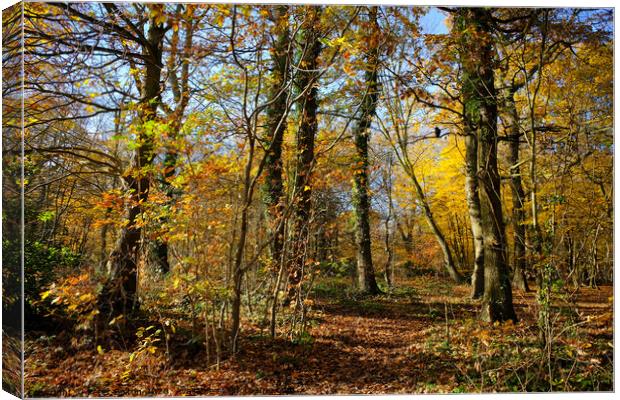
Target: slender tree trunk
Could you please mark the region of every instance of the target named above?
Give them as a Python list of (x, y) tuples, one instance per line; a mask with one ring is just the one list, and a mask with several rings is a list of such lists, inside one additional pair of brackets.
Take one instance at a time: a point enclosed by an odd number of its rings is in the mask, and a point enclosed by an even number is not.
[(353, 131), (356, 153), (353, 163), (354, 174), (353, 193), (353, 205), (355, 209), (356, 222), (355, 227), (357, 266), (359, 290), (377, 295), (380, 291), (376, 281), (372, 259), (370, 227), (370, 202), (368, 186), (368, 139), (372, 119), (375, 115), (378, 92), (378, 61), (379, 45), (377, 17), (377, 7), (369, 7), (369, 19), (373, 27), (373, 34), (369, 38), (369, 48), (366, 53), (366, 71), (365, 76), (366, 90), (360, 109), (360, 118), (356, 121)]
[(304, 69), (299, 71), (299, 76), (297, 84), (300, 91), (306, 91), (301, 101), (301, 119), (297, 136), (296, 153), (296, 172), (294, 189), (292, 237), (294, 241), (292, 252), (292, 257), (288, 273), (288, 300), (292, 300), (299, 295), (303, 276), (303, 270), (308, 239), (308, 226), (310, 218), (311, 204), (311, 173), (314, 161), (314, 142), (318, 125), (317, 121), (318, 97), (317, 81), (318, 75), (318, 60), (321, 50), (320, 35), (317, 29), (319, 24), (321, 7), (307, 7), (307, 14), (302, 33), (302, 46), (303, 52), (301, 62)]
[[(266, 139), (271, 143), (265, 166), (265, 178), (262, 187), (263, 203), (265, 204), (267, 220), (272, 234), (271, 255), (274, 265), (280, 262), (284, 237), (284, 225), (281, 221), (284, 213), (282, 167), (282, 146), (286, 125), (287, 103), (286, 88), (288, 75), (289, 47), (290, 42), (288, 24), (283, 24), (282, 20), (288, 17), (288, 5), (279, 5), (273, 9), (273, 19), (274, 25), (273, 32), (276, 38), (274, 43), (270, 50), (272, 65), (271, 69), (272, 81), (268, 96), (271, 101), (266, 111), (267, 120), (266, 125), (267, 132)], [(278, 271), (278, 267), (273, 270)]]
[(417, 179), (411, 166), (409, 169), (409, 175), (416, 190), (418, 202), (422, 207), (424, 214), (426, 220), (433, 233), (434, 236), (442, 251), (444, 260), (444, 266), (449, 275), (453, 280), (454, 282), (459, 284), (463, 282), (463, 278), (456, 268), (454, 262), (452, 253), (443, 233), (436, 222), (422, 188)]
[(512, 221), (514, 234), (513, 269), (513, 282), (514, 286), (521, 290), (526, 292), (529, 290), (525, 273), (526, 266), (525, 227), (525, 219), (524, 202), (525, 196), (521, 179), (519, 150), (520, 142), (519, 116), (514, 99), (514, 91), (510, 91), (507, 101), (508, 112), (510, 116), (511, 126), (511, 137), (509, 141), (510, 147), (509, 156), (512, 198)]
[[(107, 243), (107, 236), (109, 228), (109, 224), (105, 223), (101, 228), (100, 233), (100, 260), (99, 265), (101, 269), (105, 268), (107, 261), (108, 256)], [(107, 219), (111, 212), (111, 207), (107, 207), (105, 214), (105, 218)]]
[[(471, 129), (470, 121), (465, 121), (465, 128), (467, 132), (465, 136), (466, 158), (466, 167), (465, 188), (468, 211), (473, 239), (474, 261), (473, 271), (471, 280), (472, 288), (471, 297), (475, 299), (482, 297), (484, 290), (484, 247), (481, 216), (478, 175), (478, 144), (475, 131)], [(469, 94), (463, 93), (465, 103)]]
[[(542, 259), (543, 255), (543, 242), (544, 240), (539, 223), (538, 202), (538, 187), (537, 164), (537, 131), (535, 127), (536, 123), (536, 102), (542, 81), (542, 71), (538, 71), (537, 79), (535, 84), (533, 93), (530, 100), (529, 118), (531, 135), (530, 138), (530, 174), (531, 188), (530, 195), (532, 222), (532, 238), (534, 250), (537, 258)], [(542, 30), (541, 49), (538, 64), (541, 70), (543, 65), (546, 41), (546, 21)], [(536, 279), (540, 290), (542, 286), (543, 271), (541, 270), (536, 272)], [(545, 22), (548, 15), (544, 13)]]
[(284, 261), (280, 261), (279, 269), (274, 287), (272, 295), (273, 301), (271, 305), (270, 326), (270, 335), (272, 339), (275, 338), (276, 332), (276, 319), (278, 304), (278, 293), (280, 292), (280, 288), (284, 273)]
[(393, 262), (393, 250), (391, 245), (390, 224), (390, 218), (386, 218), (385, 223), (385, 245), (386, 261), (384, 271), (384, 277), (386, 284), (389, 288), (392, 288), (394, 283)]
[(147, 38), (148, 46), (143, 46), (143, 54), (146, 58), (144, 79), (141, 85), (142, 98), (139, 105), (137, 127), (137, 147), (133, 152), (130, 171), (124, 177), (126, 191), (130, 194), (130, 202), (125, 216), (126, 224), (122, 229), (107, 264), (109, 275), (100, 293), (98, 301), (100, 314), (103, 318), (109, 318), (121, 314), (127, 314), (138, 306), (136, 297), (138, 280), (138, 272), (139, 250), (142, 228), (136, 223), (141, 211), (142, 204), (148, 199), (150, 183), (150, 175), (144, 172), (145, 167), (151, 166), (153, 155), (153, 146), (152, 135), (145, 131), (145, 126), (148, 122), (157, 120), (156, 114), (161, 87), (162, 47), (165, 30), (163, 26), (150, 18)]
[(390, 153), (387, 162), (387, 171), (385, 172), (384, 179), (385, 186), (388, 199), (388, 213), (384, 221), (385, 233), (385, 243), (386, 262), (384, 270), (384, 278), (386, 283), (389, 288), (392, 288), (394, 283), (393, 255), (392, 240), (392, 236), (390, 233), (390, 224), (394, 211), (392, 195), (392, 158)]
[(284, 201), (282, 167), (282, 147), (284, 135), (286, 128), (286, 117), (288, 112), (286, 87), (288, 82), (290, 35), (288, 24), (282, 21), (289, 16), (289, 6), (281, 5), (273, 8), (272, 20), (274, 24), (273, 31), (275, 40), (270, 50), (272, 64), (271, 69), (272, 81), (268, 95), (271, 102), (266, 111), (267, 121), (267, 139), (270, 143), (266, 157), (264, 182), (261, 188), (266, 217), (271, 236), (270, 250), (272, 263), (272, 272), (277, 275), (273, 292), (273, 301), (271, 305), (270, 328), (271, 337), (274, 338), (276, 333), (276, 319), (278, 304), (278, 295), (285, 268), (283, 254), (285, 229), (284, 216)]
[(240, 330), (241, 307), (242, 287), (243, 278), (245, 271), (243, 264), (243, 258), (247, 236), (248, 224), (248, 216), (250, 203), (249, 198), (250, 174), (253, 154), (249, 154), (244, 173), (245, 177), (244, 194), (239, 233), (239, 238), (235, 254), (233, 274), (233, 295), (231, 315), (232, 326), (231, 331), (232, 352), (236, 354), (238, 347), (238, 338)]
[(512, 303), (512, 294), (507, 264), (505, 229), (502, 211), (500, 180), (497, 164), (497, 98), (495, 90), (493, 65), (494, 53), (491, 32), (491, 18), (486, 9), (461, 8), (457, 12), (454, 27), (460, 38), (460, 55), (464, 78), (463, 84), (469, 95), (464, 106), (467, 115), (476, 117), (479, 122), (476, 127), (478, 131), (480, 199), (484, 250), (484, 290), (481, 319), (487, 321), (517, 320)]
[(479, 147), (477, 132), (477, 128), (480, 122), (480, 115), (476, 100), (479, 95), (475, 83), (475, 77), (465, 68), (462, 73), (462, 95), (464, 120), (463, 125), (465, 136), (465, 146), (466, 150), (465, 161), (466, 176), (465, 181), (465, 188), (468, 211), (473, 239), (474, 263), (471, 281), (472, 287), (471, 297), (475, 299), (482, 297), (484, 290), (484, 246), (479, 188), (479, 161), (478, 157)]

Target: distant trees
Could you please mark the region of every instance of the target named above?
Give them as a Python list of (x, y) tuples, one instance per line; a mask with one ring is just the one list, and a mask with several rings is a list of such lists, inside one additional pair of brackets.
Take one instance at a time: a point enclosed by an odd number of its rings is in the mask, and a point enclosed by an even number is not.
[[(39, 15), (39, 24), (29, 24), (25, 34), (31, 39), (33, 56), (64, 57), (75, 52), (78, 57), (89, 56), (93, 51), (101, 54), (101, 58), (109, 62), (85, 67), (77, 63), (68, 66), (54, 65), (59, 69), (64, 67), (81, 74), (85, 72), (104, 73), (107, 64), (123, 63), (122, 57), (129, 57), (131, 66), (140, 65), (133, 76), (139, 95), (135, 109), (136, 117), (132, 124), (135, 143), (127, 171), (123, 172), (123, 189), (127, 195), (125, 221), (107, 263), (109, 277), (100, 294), (101, 314), (110, 319), (116, 315), (129, 313), (136, 305), (137, 278), (142, 228), (138, 222), (143, 206), (147, 201), (151, 184), (150, 171), (154, 155), (154, 128), (157, 121), (161, 89), (162, 56), (164, 36), (169, 27), (163, 26), (161, 5), (148, 8), (149, 17), (142, 26), (135, 25), (117, 6), (109, 4), (99, 9), (99, 14), (83, 9), (79, 6), (55, 4), (44, 8), (34, 6), (28, 12), (29, 17), (36, 21)], [(66, 83), (33, 76), (37, 81), (31, 80), (29, 75), (28, 83), (34, 92), (56, 94), (59, 98), (83, 104), (89, 113), (117, 111), (115, 106), (91, 100), (97, 95), (74, 94), (73, 83)], [(108, 40), (105, 44), (95, 43), (98, 39), (87, 31), (95, 25)], [(68, 25), (62, 18), (63, 14), (76, 21), (78, 29)], [(115, 46), (121, 41), (127, 48), (124, 53)], [(104, 85), (112, 79), (104, 74), (100, 79)], [(55, 35), (54, 30), (65, 32), (61, 39)], [(94, 149), (84, 148), (84, 153), (94, 152)], [(74, 149), (60, 150), (70, 154)], [(109, 89), (111, 94), (122, 92)]]
[[(426, 11), (418, 8), (220, 5), (26, 4), (26, 90), (28, 102), (25, 185), (29, 217), (38, 236), (48, 235), (49, 244), (83, 256), (70, 267), (85, 272), (101, 285), (97, 308), (103, 321), (131, 315), (139, 304), (149, 313), (162, 304), (190, 316), (193, 333), (204, 323), (205, 346), (229, 344), (236, 351), (246, 315), (275, 338), (281, 325), (300, 338), (313, 284), (324, 274), (354, 275), (360, 290), (372, 294), (380, 293), (375, 271), (380, 264), (389, 287), (411, 270), (436, 268), (459, 284), (472, 275), (472, 297), (481, 299), (481, 318), (491, 321), (515, 320), (510, 273), (514, 288), (527, 289), (528, 275), (544, 266), (557, 269), (568, 282), (593, 285), (612, 276), (613, 189), (610, 166), (613, 155), (611, 74), (605, 68), (612, 58), (607, 14), (598, 11), (443, 8), (452, 30), (429, 33), (419, 17)], [(5, 131), (5, 168), (15, 178), (18, 149)], [(9, 203), (16, 200), (20, 185), (8, 179)], [(5, 226), (14, 233), (17, 215), (8, 212)], [(164, 271), (157, 277), (142, 271)]]

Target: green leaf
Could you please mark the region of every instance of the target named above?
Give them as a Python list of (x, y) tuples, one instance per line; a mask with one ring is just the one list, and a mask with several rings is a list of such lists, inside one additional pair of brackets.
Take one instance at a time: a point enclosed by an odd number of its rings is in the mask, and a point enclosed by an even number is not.
[(45, 212), (41, 212), (38, 216), (38, 220), (42, 222), (47, 222), (53, 219), (55, 215), (55, 212), (53, 211), (43, 211)]

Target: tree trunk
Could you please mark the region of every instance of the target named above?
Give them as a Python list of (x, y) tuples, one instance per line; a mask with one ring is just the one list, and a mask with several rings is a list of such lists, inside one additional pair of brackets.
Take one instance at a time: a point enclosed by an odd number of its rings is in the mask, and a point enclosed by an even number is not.
[[(106, 223), (101, 227), (100, 232), (100, 255), (99, 266), (102, 270), (106, 267), (108, 259), (107, 240), (107, 235), (109, 227), (109, 224)], [(108, 217), (111, 211), (111, 207), (107, 207), (105, 214), (105, 218), (109, 218)]]
[(368, 187), (368, 143), (369, 129), (376, 111), (378, 83), (378, 62), (379, 44), (377, 18), (377, 7), (369, 7), (369, 19), (373, 26), (374, 35), (369, 37), (370, 47), (366, 53), (366, 70), (365, 74), (366, 90), (360, 109), (360, 116), (353, 129), (353, 136), (355, 144), (356, 154), (352, 163), (354, 180), (353, 187), (353, 205), (355, 209), (356, 222), (355, 227), (357, 265), (359, 289), (364, 292), (375, 294), (380, 292), (375, 277), (371, 249), (370, 221), (370, 201)]
[(460, 39), (460, 55), (463, 72), (463, 85), (468, 94), (464, 108), (467, 115), (475, 117), (479, 115), (477, 124), (480, 168), (479, 172), (481, 215), (484, 249), (484, 290), (481, 319), (487, 321), (517, 320), (512, 303), (512, 293), (506, 259), (506, 250), (505, 229), (502, 211), (500, 180), (497, 164), (497, 99), (494, 83), (493, 61), (494, 57), (491, 32), (491, 19), (488, 11), (483, 9), (464, 8), (457, 11), (455, 28)]
[(244, 178), (245, 183), (244, 188), (243, 205), (240, 224), (239, 238), (235, 254), (233, 277), (233, 295), (231, 317), (232, 324), (231, 331), (231, 336), (232, 350), (233, 354), (237, 352), (238, 346), (238, 338), (240, 330), (241, 307), (242, 285), (244, 273), (243, 258), (247, 235), (248, 226), (249, 200), (250, 173), (253, 158), (253, 154), (250, 154), (246, 163)]
[(292, 251), (292, 257), (288, 272), (288, 300), (292, 300), (299, 296), (303, 275), (303, 270), (308, 239), (308, 229), (311, 207), (311, 173), (314, 161), (314, 142), (318, 125), (317, 121), (318, 95), (317, 83), (318, 75), (318, 60), (321, 50), (320, 35), (317, 29), (319, 24), (321, 7), (307, 7), (307, 14), (302, 33), (302, 46), (303, 51), (301, 63), (304, 67), (299, 73), (297, 84), (300, 91), (305, 93), (301, 101), (301, 119), (297, 136), (296, 153), (296, 170), (293, 205), (293, 218), (292, 237), (294, 241)]
[(514, 99), (514, 91), (510, 91), (508, 98), (506, 103), (511, 122), (510, 149), (509, 156), (512, 198), (512, 221), (514, 234), (513, 269), (513, 283), (515, 287), (525, 292), (529, 291), (525, 273), (526, 268), (525, 239), (525, 220), (524, 201), (525, 197), (520, 174), (519, 160), (520, 134), (518, 113)]
[(471, 71), (464, 69), (462, 73), (462, 86), (461, 95), (463, 103), (463, 113), (464, 117), (463, 126), (465, 137), (465, 145), (466, 149), (465, 162), (466, 175), (465, 180), (465, 188), (468, 211), (473, 239), (474, 263), (471, 281), (472, 287), (471, 297), (475, 299), (482, 297), (484, 290), (484, 246), (479, 187), (479, 161), (478, 156), (479, 146), (476, 129), (480, 123), (480, 113), (476, 103), (479, 96)]
[[(283, 138), (286, 129), (287, 99), (285, 88), (287, 84), (288, 68), (289, 33), (288, 24), (281, 24), (283, 18), (288, 18), (288, 6), (281, 5), (273, 8), (273, 17), (275, 41), (270, 50), (272, 63), (272, 82), (268, 95), (270, 103), (266, 111), (267, 120), (266, 125), (267, 132), (266, 137), (269, 144), (265, 170), (264, 184), (262, 186), (263, 202), (266, 208), (266, 215), (272, 238), (270, 248), (273, 265), (280, 263), (284, 237), (284, 224), (281, 222), (284, 214), (283, 193), (282, 162), (281, 158)], [(278, 272), (278, 267), (273, 270)]]
[[(179, 195), (171, 184), (172, 180), (176, 177), (176, 168), (178, 155), (175, 144), (182, 127), (182, 119), (189, 100), (189, 90), (188, 86), (190, 57), (188, 57), (192, 50), (194, 24), (191, 19), (184, 21), (186, 26), (181, 57), (180, 58), (178, 48), (180, 37), (179, 29), (173, 30), (170, 47), (171, 54), (168, 63), (168, 78), (172, 90), (175, 107), (168, 117), (170, 122), (169, 139), (172, 145), (168, 147), (163, 164), (163, 171), (159, 180), (160, 186), (166, 197), (166, 202), (168, 206), (172, 205), (174, 198)], [(159, 273), (166, 274), (170, 271), (170, 260), (168, 239), (163, 235), (154, 241), (151, 251), (151, 260), (157, 267)], [(177, 75), (175, 62), (181, 58), (180, 79)], [(184, 9), (178, 4), (175, 18), (179, 19)], [(160, 218), (160, 224), (165, 225), (170, 218), (166, 215)]]
[(273, 291), (273, 301), (271, 305), (270, 331), (272, 339), (276, 335), (276, 319), (278, 304), (278, 295), (284, 269), (283, 251), (285, 230), (284, 215), (284, 200), (282, 170), (282, 149), (283, 139), (287, 124), (286, 118), (288, 112), (286, 88), (288, 81), (290, 34), (287, 23), (282, 24), (282, 20), (288, 18), (289, 12), (289, 6), (281, 5), (273, 8), (272, 21), (274, 23), (273, 32), (275, 40), (270, 50), (272, 65), (271, 69), (272, 83), (269, 89), (268, 96), (271, 102), (266, 111), (267, 120), (266, 125), (267, 132), (266, 137), (269, 143), (266, 158), (264, 183), (261, 188), (267, 223), (271, 237), (270, 249), (272, 273), (276, 275), (275, 284)]
[(139, 250), (142, 228), (136, 223), (141, 211), (142, 204), (146, 202), (148, 198), (150, 182), (150, 175), (144, 172), (145, 168), (151, 165), (153, 156), (153, 141), (152, 136), (145, 128), (150, 121), (155, 121), (161, 87), (160, 83), (162, 64), (162, 47), (165, 30), (163, 26), (150, 18), (147, 39), (148, 45), (143, 46), (143, 54), (146, 59), (144, 79), (141, 85), (142, 96), (138, 110), (137, 135), (137, 147), (133, 152), (130, 171), (124, 176), (126, 192), (130, 194), (130, 202), (125, 216), (126, 224), (122, 229), (113, 250), (110, 255), (107, 263), (107, 267), (109, 275), (97, 300), (102, 318), (109, 318), (121, 314), (127, 314), (138, 306), (136, 297), (138, 280), (138, 272)]
[[(465, 123), (466, 134), (465, 138), (466, 156), (465, 160), (466, 164), (466, 168), (465, 189), (474, 247), (474, 262), (473, 271), (471, 279), (472, 288), (471, 297), (475, 299), (482, 297), (484, 290), (484, 247), (481, 216), (478, 175), (478, 144), (475, 131), (471, 127), (471, 122), (467, 121)], [(470, 94), (463, 93), (464, 103)]]
[[(175, 150), (170, 150), (165, 154), (163, 165), (163, 173), (160, 182), (160, 186), (166, 197), (166, 204), (171, 206), (172, 200), (176, 195), (175, 190), (170, 183), (176, 175), (176, 167), (178, 156)], [(167, 274), (170, 270), (169, 251), (168, 240), (164, 237), (158, 237), (153, 243), (150, 250), (150, 258), (152, 263), (156, 266), (157, 272), (163, 274)], [(174, 121), (171, 125), (171, 140), (175, 139), (180, 129), (180, 121)], [(160, 218), (159, 224), (165, 225), (169, 220), (168, 215)]]
[(384, 180), (388, 201), (388, 213), (384, 221), (385, 235), (384, 247), (386, 255), (386, 262), (384, 270), (384, 277), (386, 284), (389, 288), (392, 288), (394, 284), (394, 279), (393, 258), (392, 237), (390, 234), (390, 224), (394, 211), (392, 195), (392, 175), (393, 171), (392, 166), (392, 158), (390, 153), (387, 162), (387, 170), (384, 175)]
[(409, 228), (409, 226), (405, 227), (409, 230), (406, 232), (399, 220), (397, 216), (394, 216), (395, 223), (397, 229), (400, 234), (404, 249), (409, 258), (413, 252), (413, 234)]
[(425, 218), (435, 237), (442, 251), (444, 260), (444, 266), (449, 275), (455, 283), (459, 284), (463, 282), (463, 278), (456, 268), (454, 262), (451, 250), (442, 231), (436, 222), (422, 188), (417, 179), (411, 166), (409, 169), (409, 173), (417, 193), (419, 204), (423, 207)]

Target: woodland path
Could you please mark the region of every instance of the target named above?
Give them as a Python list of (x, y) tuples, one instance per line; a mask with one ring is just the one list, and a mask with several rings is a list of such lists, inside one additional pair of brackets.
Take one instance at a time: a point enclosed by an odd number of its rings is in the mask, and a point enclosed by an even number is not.
[[(494, 337), (509, 337), (522, 344), (531, 339), (535, 325), (532, 310), (534, 294), (515, 294), (517, 313), (523, 320), (515, 326), (490, 326), (476, 320), (478, 304), (466, 298), (469, 290), (466, 285), (453, 286), (433, 277), (426, 277), (410, 284), (426, 284), (423, 293), (413, 289), (403, 289), (394, 294), (370, 298), (345, 296), (341, 286), (317, 288), (318, 294), (311, 318), (311, 337), (299, 344), (293, 344), (283, 339), (272, 341), (257, 329), (246, 329), (237, 357), (222, 361), (219, 371), (204, 365), (204, 354), (178, 354), (173, 365), (167, 367), (162, 355), (145, 357), (134, 365), (129, 378), (121, 379), (129, 353), (111, 349), (103, 354), (84, 350), (70, 355), (48, 351), (31, 344), (26, 370), (31, 382), (27, 391), (35, 396), (176, 395), (208, 395), (404, 393), (486, 391), (492, 389), (476, 378), (476, 371), (482, 368), (472, 362), (471, 347), (479, 344), (489, 351), (488, 360), (493, 358)], [(600, 289), (584, 289), (578, 305), (594, 317), (590, 328), (598, 339), (611, 341), (611, 324), (605, 319), (596, 319), (610, 311), (611, 286)], [(446, 310), (449, 327), (446, 331)], [(599, 362), (606, 363), (605, 355)]]

